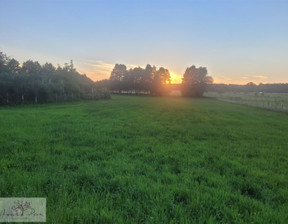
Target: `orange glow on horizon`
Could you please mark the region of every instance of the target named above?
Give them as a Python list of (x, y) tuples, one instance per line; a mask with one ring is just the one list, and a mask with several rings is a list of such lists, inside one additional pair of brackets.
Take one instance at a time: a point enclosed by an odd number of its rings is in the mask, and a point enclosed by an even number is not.
[(175, 73), (170, 71), (171, 82), (169, 83), (174, 84), (180, 84), (182, 81), (182, 76), (177, 74), (175, 74)]
[[(231, 84), (242, 85), (246, 85), (249, 81), (253, 82), (258, 85), (260, 83), (266, 84), (269, 83), (265, 79), (261, 80), (260, 81), (258, 77), (258, 80), (254, 78), (254, 79), (250, 77), (246, 79), (227, 77), (215, 77), (211, 76), (214, 78), (214, 84), (227, 84), (227, 85)], [(110, 73), (108, 72), (92, 72), (88, 70), (81, 69), (79, 72), (82, 74), (86, 74), (92, 81), (100, 81), (105, 79), (109, 79), (110, 75)], [(182, 82), (182, 75), (179, 75), (173, 72), (170, 72), (170, 76), (171, 78), (169, 83), (168, 79), (165, 83), (166, 84), (181, 84)]]

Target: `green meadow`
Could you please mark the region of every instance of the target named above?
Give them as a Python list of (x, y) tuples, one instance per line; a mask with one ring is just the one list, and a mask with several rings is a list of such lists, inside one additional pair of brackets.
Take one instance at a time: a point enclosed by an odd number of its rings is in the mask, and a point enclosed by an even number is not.
[(80, 223), (205, 223), (288, 223), (288, 114), (223, 102), (208, 98), (194, 99), (175, 97), (113, 96), (111, 100), (89, 101), (39, 105), (28, 105), (0, 108), (0, 197), (47, 197), (47, 223), (63, 224)]
[(206, 92), (204, 96), (209, 97), (217, 98), (218, 100), (222, 100), (235, 103), (242, 104), (255, 107), (277, 111), (288, 112), (288, 94), (286, 93), (269, 93), (247, 92), (225, 92), (221, 93), (215, 92)]

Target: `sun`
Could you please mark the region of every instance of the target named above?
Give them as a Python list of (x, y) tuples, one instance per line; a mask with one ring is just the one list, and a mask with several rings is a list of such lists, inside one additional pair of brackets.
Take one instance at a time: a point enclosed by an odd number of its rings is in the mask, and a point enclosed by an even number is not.
[(175, 73), (170, 71), (170, 75), (171, 79), (170, 83), (173, 84), (177, 84), (181, 83), (182, 79), (182, 76), (179, 75)]

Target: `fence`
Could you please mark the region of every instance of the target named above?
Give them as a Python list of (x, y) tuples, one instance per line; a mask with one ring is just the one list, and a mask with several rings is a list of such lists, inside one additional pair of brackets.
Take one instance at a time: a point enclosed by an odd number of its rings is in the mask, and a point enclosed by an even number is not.
[(223, 93), (211, 92), (206, 92), (204, 96), (217, 98), (219, 100), (232, 103), (241, 104), (242, 104), (259, 108), (267, 109), (277, 111), (288, 112), (288, 94), (284, 93), (243, 93), (227, 92)]

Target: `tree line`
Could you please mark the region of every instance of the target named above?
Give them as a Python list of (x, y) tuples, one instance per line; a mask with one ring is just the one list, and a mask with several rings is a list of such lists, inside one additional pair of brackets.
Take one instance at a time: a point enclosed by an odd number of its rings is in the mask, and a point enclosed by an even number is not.
[(47, 63), (40, 65), (38, 61), (27, 60), (21, 65), (16, 59), (8, 57), (5, 53), (0, 52), (0, 105), (7, 104), (36, 103), (42, 103), (64, 101), (70, 101), (82, 99), (91, 99), (110, 98), (110, 94), (108, 90), (95, 88), (94, 82), (85, 75), (78, 73), (73, 64), (72, 60), (61, 67), (59, 64), (56, 68), (52, 63)]
[(207, 86), (207, 91), (222, 93), (225, 92), (258, 92), (266, 93), (264, 92), (271, 93), (288, 93), (288, 84), (286, 83), (265, 84), (260, 83), (259, 85), (258, 85), (252, 82), (250, 82), (245, 85), (227, 84), (212, 84)]
[(170, 74), (168, 70), (162, 67), (157, 70), (155, 66), (147, 65), (145, 69), (138, 67), (131, 69), (127, 70), (127, 66), (123, 65), (116, 64), (112, 72), (109, 80), (110, 82), (110, 89), (115, 92), (119, 92), (142, 93), (149, 93), (152, 95), (166, 95), (168, 90), (167, 86), (171, 81)]
[[(148, 94), (154, 96), (159, 96), (168, 95), (171, 90), (171, 78), (169, 70), (162, 67), (158, 69), (154, 66), (148, 64), (145, 68), (137, 67), (132, 69), (127, 69), (126, 65), (122, 64), (116, 64), (112, 71), (109, 79), (99, 81), (95, 83), (96, 86), (109, 88), (113, 93), (140, 94)], [(198, 97), (202, 96), (208, 84), (211, 84), (213, 81), (212, 77), (208, 76), (207, 68), (203, 67), (196, 68), (198, 67), (194, 66), (187, 68), (183, 76), (183, 79), (181, 87), (182, 95), (185, 96)]]
[[(138, 67), (129, 69), (123, 64), (116, 64), (112, 71), (109, 79), (94, 82), (84, 74), (80, 74), (74, 67), (72, 60), (62, 66), (58, 65), (57, 67), (50, 63), (46, 63), (42, 65), (37, 61), (27, 60), (21, 65), (16, 59), (8, 57), (5, 53), (0, 52), (0, 105), (11, 104), (38, 103), (42, 103), (64, 101), (70, 101), (84, 99), (93, 99), (110, 98), (110, 93), (143, 94), (154, 96), (161, 96), (168, 95), (173, 88), (171, 84), (171, 78), (169, 70), (163, 67), (157, 68), (148, 64), (145, 68)], [(206, 67), (197, 67), (193, 65), (185, 70), (182, 81), (181, 90), (183, 96), (202, 96), (208, 85), (212, 83), (213, 79), (209, 76)]]

